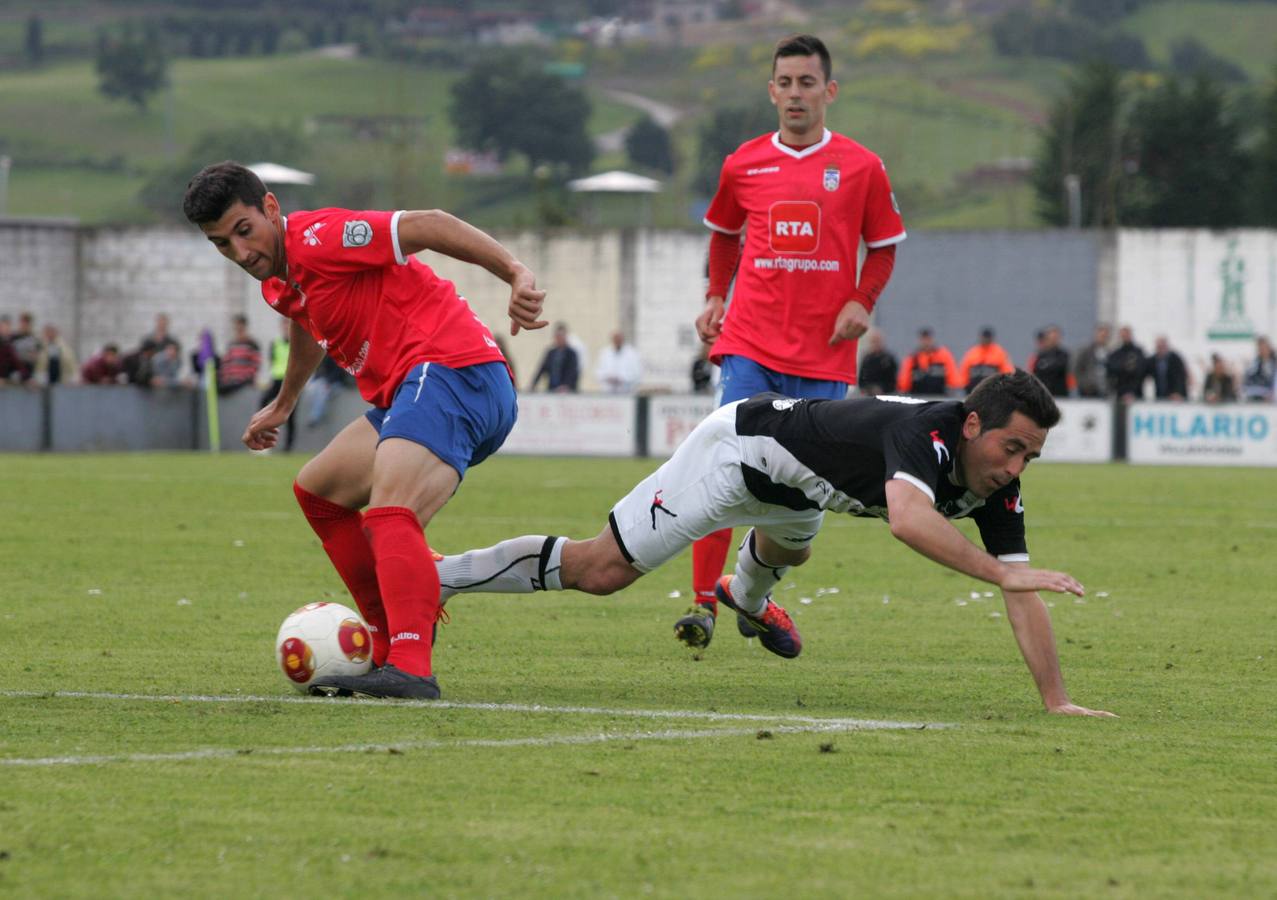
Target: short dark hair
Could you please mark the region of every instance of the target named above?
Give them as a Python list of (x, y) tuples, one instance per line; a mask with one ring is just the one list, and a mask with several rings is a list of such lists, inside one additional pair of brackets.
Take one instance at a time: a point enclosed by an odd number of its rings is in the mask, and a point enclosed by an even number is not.
[(207, 166), (194, 176), (188, 184), (183, 201), (183, 213), (192, 224), (200, 225), (218, 221), (237, 200), (264, 212), (264, 200), (267, 190), (260, 178), (251, 170), (235, 161), (228, 160)]
[(783, 38), (777, 43), (773, 57), (773, 73), (777, 62), (782, 57), (789, 57), (793, 56), (806, 57), (817, 55), (820, 59), (823, 72), (826, 82), (832, 80), (832, 63), (830, 54), (824, 43), (816, 36), (805, 34), (793, 34)]
[(963, 401), (964, 417), (974, 411), (979, 415), (982, 432), (1003, 427), (1008, 423), (1013, 413), (1018, 412), (1025, 415), (1041, 428), (1050, 429), (1059, 423), (1060, 412), (1057, 404), (1044, 384), (1036, 376), (1018, 368), (1014, 373), (1000, 373), (983, 379)]

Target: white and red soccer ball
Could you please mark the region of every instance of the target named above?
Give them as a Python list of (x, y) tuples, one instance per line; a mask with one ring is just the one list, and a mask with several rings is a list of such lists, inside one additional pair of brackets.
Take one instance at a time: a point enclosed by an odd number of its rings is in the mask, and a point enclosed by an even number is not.
[(358, 675), (366, 673), (371, 667), (372, 641), (367, 627), (356, 612), (341, 604), (329, 602), (314, 602), (301, 607), (289, 615), (280, 626), (276, 642), (276, 657), (284, 675), (298, 691), (304, 692), (316, 677)]

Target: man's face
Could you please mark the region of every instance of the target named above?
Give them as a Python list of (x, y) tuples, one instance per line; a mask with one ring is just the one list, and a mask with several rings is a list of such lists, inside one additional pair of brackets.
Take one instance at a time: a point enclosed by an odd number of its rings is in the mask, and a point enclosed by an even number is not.
[(238, 265), (259, 282), (272, 277), (285, 277), (287, 270), (279, 206), (273, 194), (268, 193), (264, 199), (264, 211), (236, 200), (218, 221), (200, 225), (201, 230), (222, 255)]
[(1015, 411), (1004, 427), (988, 430), (982, 433), (978, 413), (970, 412), (963, 426), (963, 440), (959, 450), (958, 459), (962, 483), (977, 496), (986, 498), (1022, 474), (1029, 462), (1040, 455), (1048, 430), (1040, 427), (1024, 414)]
[(920, 351), (930, 351), (934, 346), (934, 339), (932, 334), (920, 334), (918, 339)]
[(1127, 327), (1124, 327), (1119, 330), (1119, 340), (1124, 344), (1133, 342), (1133, 333), (1131, 329)]
[(771, 102), (777, 107), (781, 132), (795, 136), (807, 136), (823, 130), (826, 106), (835, 99), (837, 92), (837, 81), (826, 81), (819, 55), (781, 57), (776, 60), (772, 78), (768, 86)]
[(1095, 333), (1095, 342), (1100, 345), (1107, 345), (1110, 339), (1110, 329), (1106, 326), (1097, 326)]

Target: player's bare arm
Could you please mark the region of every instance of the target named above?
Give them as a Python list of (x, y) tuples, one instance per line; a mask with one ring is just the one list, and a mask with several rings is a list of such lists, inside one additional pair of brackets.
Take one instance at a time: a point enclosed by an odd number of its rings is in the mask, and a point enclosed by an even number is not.
[(303, 389), (323, 359), (325, 352), (315, 339), (296, 321), (290, 321), (289, 336), (289, 353), (286, 372), (278, 395), (273, 401), (253, 415), (242, 438), (244, 444), (254, 450), (263, 450), (274, 446), (278, 437), (278, 428), (286, 422), (295, 408)]
[(540, 318), (546, 291), (536, 289), (534, 274), (501, 244), (481, 230), (442, 210), (404, 211), (398, 222), (398, 237), (401, 250), (407, 257), (428, 249), (482, 267), (511, 286), (511, 297), (508, 308), (512, 336), (520, 329), (535, 330), (546, 326), (549, 322)]
[[(1009, 621), (1025, 662), (1031, 673), (1046, 709), (1053, 714), (1104, 717), (1117, 717), (1112, 712), (1089, 709), (1072, 703), (1065, 687), (1048, 610), (1039, 595), (1032, 591), (1019, 592), (1002, 590)], [(1028, 568), (1023, 564), (1008, 564), (1013, 568)]]
[(1085, 592), (1081, 584), (1067, 573), (1006, 564), (976, 546), (934, 508), (930, 498), (916, 486), (904, 480), (892, 478), (885, 486), (892, 535), (915, 551), (949, 568), (1013, 592), (1046, 590), (1083, 596)]

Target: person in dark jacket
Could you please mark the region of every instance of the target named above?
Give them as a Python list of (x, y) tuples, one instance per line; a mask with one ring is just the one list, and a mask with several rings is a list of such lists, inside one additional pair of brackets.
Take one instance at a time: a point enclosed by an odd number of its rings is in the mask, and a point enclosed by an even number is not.
[(1146, 355), (1141, 347), (1134, 342), (1132, 329), (1128, 326), (1123, 326), (1119, 331), (1119, 346), (1110, 353), (1106, 361), (1106, 367), (1113, 394), (1128, 402), (1139, 398), (1145, 377), (1145, 367)]
[(1153, 378), (1156, 399), (1165, 400), (1182, 401), (1186, 399), (1188, 392), (1188, 384), (1187, 369), (1182, 356), (1170, 348), (1168, 339), (1164, 336), (1158, 336), (1155, 342), (1155, 353), (1146, 360), (1144, 378)]

